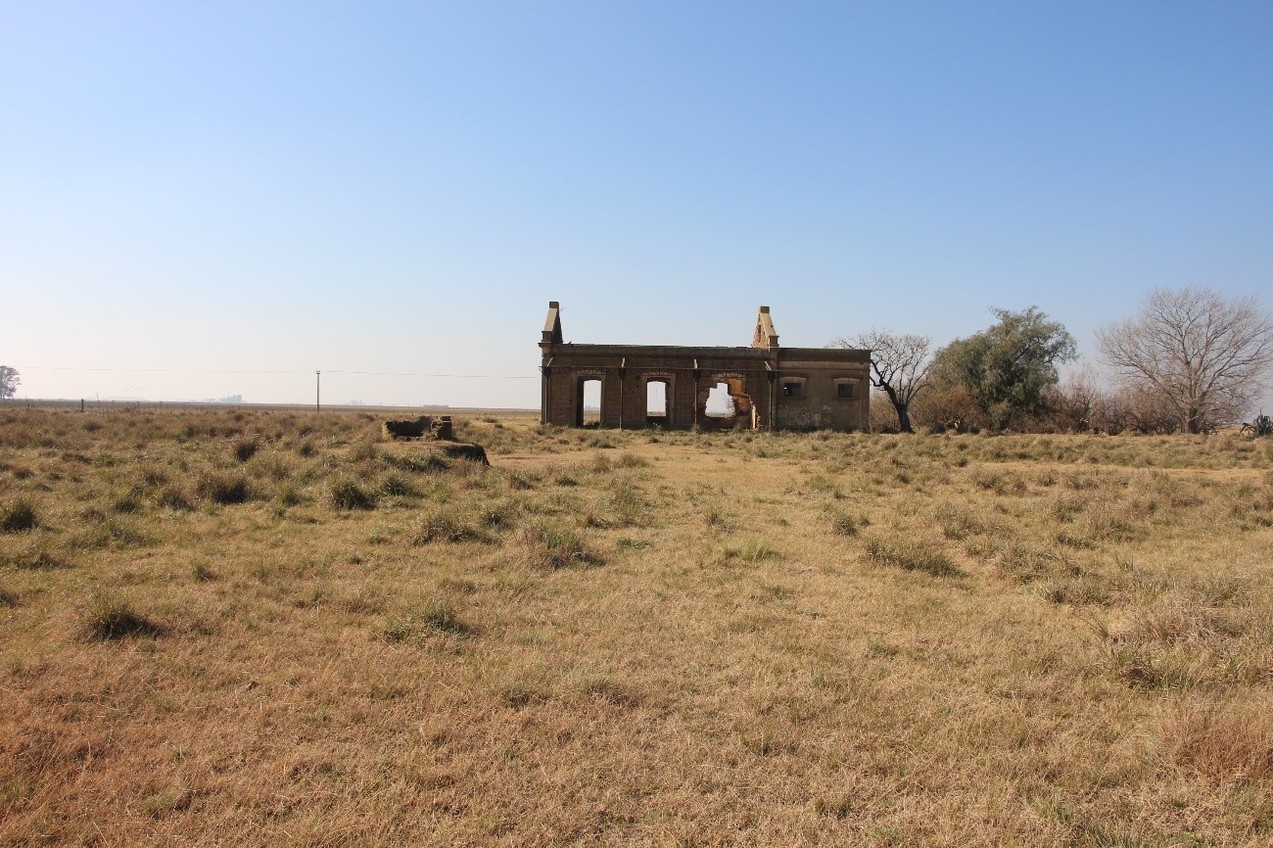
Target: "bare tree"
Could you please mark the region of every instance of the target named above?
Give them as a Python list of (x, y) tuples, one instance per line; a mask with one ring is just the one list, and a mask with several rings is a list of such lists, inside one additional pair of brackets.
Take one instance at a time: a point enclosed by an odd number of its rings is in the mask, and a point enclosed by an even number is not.
[(1058, 431), (1086, 432), (1097, 426), (1095, 419), (1100, 419), (1100, 411), (1107, 400), (1099, 385), (1095, 372), (1089, 365), (1069, 374), (1053, 391), (1048, 405), (1052, 411), (1050, 417)]
[(0, 366), (0, 398), (12, 398), (16, 393), (17, 387), (21, 382), (19, 372), (14, 368), (10, 366)]
[(1205, 432), (1219, 424), (1238, 420), (1250, 407), (1273, 363), (1273, 318), (1261, 310), (1253, 297), (1230, 300), (1214, 290), (1205, 287), (1154, 291), (1148, 296), (1138, 317), (1104, 326), (1097, 331), (1097, 341), (1106, 361), (1117, 370), (1127, 387), (1137, 389), (1169, 408), (1182, 428), (1191, 433)]
[(928, 373), (931, 360), (929, 355), (932, 342), (931, 337), (909, 334), (897, 334), (885, 329), (874, 329), (869, 332), (846, 339), (838, 339), (831, 345), (839, 347), (871, 350), (871, 383), (887, 395), (896, 412), (900, 432), (913, 433), (908, 409), (916, 396), (928, 386)]

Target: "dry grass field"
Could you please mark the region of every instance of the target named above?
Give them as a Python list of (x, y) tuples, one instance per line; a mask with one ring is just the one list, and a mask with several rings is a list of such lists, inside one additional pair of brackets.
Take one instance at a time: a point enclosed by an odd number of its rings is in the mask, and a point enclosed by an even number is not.
[(1270, 846), (1273, 837), (1273, 441), (1236, 437), (757, 435), (549, 430), (526, 418), (469, 418), (459, 434), (487, 446), (494, 468), (440, 459), (424, 444), (379, 442), (379, 420), (366, 413), (144, 410), (100, 412), (8, 408), (0, 422), (0, 845), (597, 845), (644, 846), (813, 845)]

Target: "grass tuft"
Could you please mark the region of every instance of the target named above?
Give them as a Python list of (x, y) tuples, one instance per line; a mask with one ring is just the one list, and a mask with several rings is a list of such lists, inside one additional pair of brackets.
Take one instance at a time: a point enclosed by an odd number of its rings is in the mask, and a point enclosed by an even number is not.
[(463, 637), (473, 634), (474, 628), (460, 618), (453, 604), (447, 600), (438, 600), (420, 609), (414, 609), (392, 619), (384, 629), (384, 636), (389, 642), (400, 643), (407, 642), (432, 635), (444, 634)]
[(162, 625), (139, 613), (122, 600), (108, 593), (98, 593), (94, 597), (87, 612), (83, 626), (84, 637), (89, 641), (114, 641), (134, 637), (155, 638), (164, 635), (167, 631)]
[(436, 542), (456, 543), (467, 541), (491, 541), (481, 518), (462, 513), (454, 507), (447, 505), (438, 508), (427, 514), (421, 521), (411, 539), (413, 544), (420, 545)]
[(32, 501), (26, 498), (20, 497), (8, 501), (0, 506), (0, 531), (12, 533), (34, 530), (39, 524), (36, 508)]
[(244, 438), (235, 442), (233, 449), (234, 457), (241, 463), (245, 463), (257, 454), (260, 448), (259, 442), (254, 438)]
[(746, 563), (753, 564), (768, 560), (778, 559), (779, 555), (764, 540), (756, 539), (746, 539), (738, 544), (725, 547), (723, 554), (725, 560), (739, 560)]
[(909, 571), (917, 571), (939, 577), (960, 576), (962, 572), (944, 551), (917, 540), (882, 540), (877, 538), (868, 541), (866, 551), (867, 560), (880, 564), (897, 567)]
[(385, 456), (385, 462), (401, 470), (418, 474), (434, 474), (448, 471), (452, 466), (454, 461), (434, 451), (422, 454), (402, 454), (390, 453)]
[(581, 537), (571, 529), (550, 527), (523, 527), (521, 540), (525, 557), (531, 565), (550, 570), (598, 564), (599, 559), (588, 550)]
[(1233, 703), (1229, 704), (1194, 704), (1182, 708), (1164, 723), (1163, 737), (1174, 742), (1173, 759), (1177, 765), (1217, 780), (1244, 782), (1265, 781), (1273, 777), (1273, 716), (1265, 705), (1255, 706)]
[(419, 497), (419, 492), (411, 482), (400, 474), (389, 473), (381, 480), (380, 491), (385, 495), (391, 497), (412, 498)]
[(201, 497), (214, 503), (225, 505), (241, 504), (248, 501), (252, 494), (251, 485), (247, 477), (240, 473), (213, 471), (204, 471), (196, 480), (196, 490)]
[(857, 536), (862, 528), (868, 526), (870, 522), (865, 516), (855, 516), (837, 509), (833, 509), (828, 512), (833, 531), (839, 535), (850, 537)]
[(347, 511), (362, 510), (373, 510), (376, 505), (376, 496), (370, 491), (365, 489), (352, 479), (345, 478), (334, 481), (329, 490), (329, 502), (334, 509)]
[(286, 482), (281, 484), (276, 492), (275, 500), (279, 506), (283, 508), (297, 506), (304, 502), (305, 498), (302, 491), (301, 487), (294, 483), (290, 482)]

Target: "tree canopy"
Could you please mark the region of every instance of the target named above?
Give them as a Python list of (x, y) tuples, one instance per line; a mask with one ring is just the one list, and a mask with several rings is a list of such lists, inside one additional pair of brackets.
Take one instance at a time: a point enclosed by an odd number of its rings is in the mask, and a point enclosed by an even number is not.
[(17, 387), (21, 382), (19, 372), (14, 368), (10, 366), (0, 366), (0, 398), (12, 398), (16, 393)]
[(1213, 426), (1238, 420), (1250, 408), (1273, 364), (1273, 318), (1259, 308), (1254, 298), (1227, 299), (1213, 289), (1204, 287), (1153, 291), (1146, 299), (1138, 317), (1099, 328), (1096, 338), (1105, 360), (1118, 372), (1127, 388), (1147, 395), (1175, 418), (1181, 428), (1191, 433), (1205, 432)]
[(932, 371), (934, 382), (963, 393), (988, 425), (997, 429), (1020, 427), (1033, 417), (1048, 411), (1048, 391), (1058, 383), (1057, 365), (1077, 358), (1076, 343), (1062, 323), (1051, 320), (1035, 306), (1019, 312), (1003, 309), (991, 310), (998, 322), (969, 338), (954, 340), (936, 354)]
[(872, 350), (870, 384), (886, 393), (898, 417), (898, 429), (905, 433), (913, 432), (909, 409), (916, 396), (928, 386), (928, 374), (931, 363), (929, 356), (932, 341), (930, 337), (912, 334), (899, 334), (885, 329), (875, 329), (869, 332), (834, 342), (833, 346)]

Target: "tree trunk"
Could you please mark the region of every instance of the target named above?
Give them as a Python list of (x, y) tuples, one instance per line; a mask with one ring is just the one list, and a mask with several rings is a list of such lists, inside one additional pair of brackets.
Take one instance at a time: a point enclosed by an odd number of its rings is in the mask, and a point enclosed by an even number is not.
[(1187, 432), (1191, 434), (1200, 434), (1202, 431), (1202, 422), (1199, 410), (1195, 407), (1191, 406), (1188, 411), (1186, 425)]
[(914, 433), (909, 416), (908, 404), (899, 403), (894, 405), (899, 419), (899, 429), (904, 433)]
[(891, 402), (898, 417), (899, 425), (899, 431), (903, 433), (914, 433), (909, 417), (908, 403), (901, 401), (893, 387), (886, 382), (879, 386), (885, 391)]

